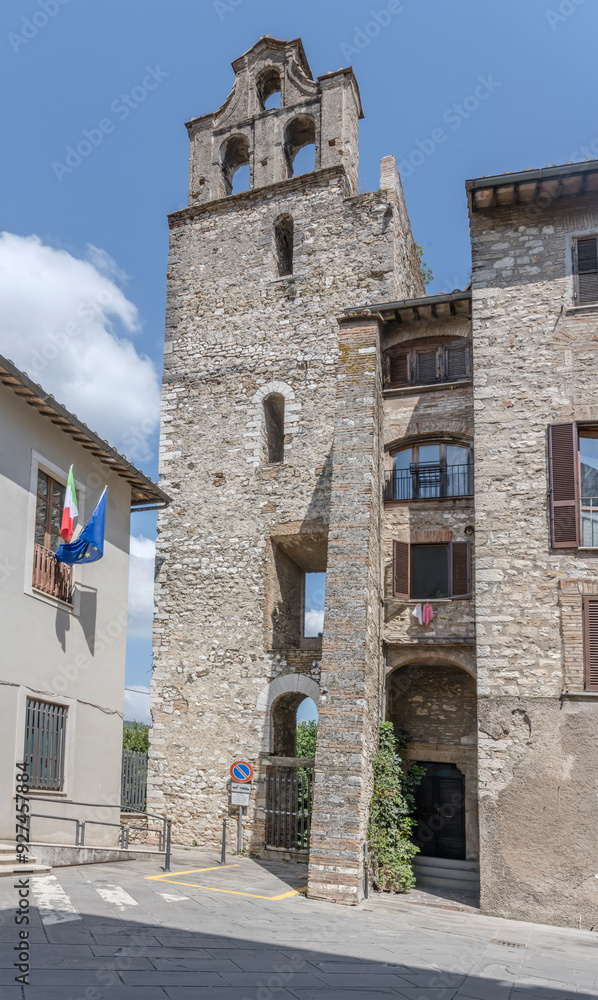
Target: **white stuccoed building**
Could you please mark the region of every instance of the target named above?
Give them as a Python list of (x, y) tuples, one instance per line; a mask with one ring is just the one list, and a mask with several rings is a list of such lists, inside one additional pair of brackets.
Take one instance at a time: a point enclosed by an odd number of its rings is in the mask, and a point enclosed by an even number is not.
[[(15, 840), (15, 764), (27, 760), (31, 777), (31, 840), (74, 845), (76, 822), (86, 820), (85, 845), (116, 845), (117, 838), (119, 818), (131, 511), (165, 506), (169, 498), (154, 483), (5, 358), (0, 357), (0, 632), (0, 840)], [(107, 503), (104, 557), (90, 565), (70, 567), (55, 561), (53, 554), (60, 543), (60, 520), (70, 464), (74, 466), (80, 525), (86, 523), (106, 485)]]

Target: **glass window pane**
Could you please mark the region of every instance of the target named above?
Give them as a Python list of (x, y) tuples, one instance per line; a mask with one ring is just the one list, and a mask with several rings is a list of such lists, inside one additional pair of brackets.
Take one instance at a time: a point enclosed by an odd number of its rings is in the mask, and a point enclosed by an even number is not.
[(60, 533), (61, 521), (61, 509), (53, 506), (51, 513), (51, 526), (52, 530), (56, 530)]
[(467, 464), (469, 451), (470, 450), (466, 447), (448, 444), (447, 447), (447, 465), (462, 465)]
[(419, 445), (419, 463), (438, 463), (440, 459), (440, 448), (439, 444), (431, 444), (427, 445)]
[(52, 552), (56, 552), (59, 546), (63, 541), (59, 533), (52, 532), (51, 537), (51, 543), (50, 547)]
[(58, 483), (53, 482), (52, 499), (53, 505), (62, 508), (64, 505), (65, 487)]
[(407, 448), (398, 452), (393, 455), (393, 467), (396, 469), (408, 469), (412, 459), (412, 448)]
[(579, 442), (580, 456), (580, 490), (582, 498), (598, 497), (598, 437), (586, 437), (580, 434)]
[(45, 542), (45, 529), (43, 525), (36, 524), (35, 529), (35, 542), (43, 546), (44, 546)]
[(448, 597), (448, 545), (414, 545), (411, 549), (411, 598), (421, 600), (430, 600)]
[(36, 521), (40, 523), (45, 524), (47, 512), (47, 502), (44, 498), (36, 497)]
[(38, 469), (37, 492), (40, 496), (46, 497), (48, 490), (48, 477), (45, 473)]

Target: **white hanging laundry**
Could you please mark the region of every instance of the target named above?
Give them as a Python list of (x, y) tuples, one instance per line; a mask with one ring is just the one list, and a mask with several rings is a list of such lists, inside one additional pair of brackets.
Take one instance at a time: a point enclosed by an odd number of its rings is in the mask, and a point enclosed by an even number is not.
[(421, 626), (422, 622), (422, 606), (419, 602), (415, 607), (412, 612), (412, 616), (416, 618)]

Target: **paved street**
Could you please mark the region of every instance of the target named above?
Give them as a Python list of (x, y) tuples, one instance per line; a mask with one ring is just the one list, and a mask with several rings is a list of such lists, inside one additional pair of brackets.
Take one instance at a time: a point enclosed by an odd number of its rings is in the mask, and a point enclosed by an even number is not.
[(171, 875), (156, 880), (159, 870), (152, 861), (55, 869), (54, 875), (32, 880), (31, 969), (29, 987), (14, 984), (15, 945), (19, 939), (13, 911), (19, 900), (11, 880), (0, 881), (0, 903), (3, 919), (0, 929), (0, 997), (4, 1000), (199, 1000), (379, 1000), (390, 997), (423, 1000), (562, 1000), (579, 996), (598, 997), (598, 938), (597, 934), (489, 918), (473, 913), (429, 908), (378, 896), (353, 909), (306, 899), (300, 891), (305, 884), (304, 867), (282, 863), (274, 865), (231, 857), (223, 870), (215, 854), (197, 851), (176, 851)]

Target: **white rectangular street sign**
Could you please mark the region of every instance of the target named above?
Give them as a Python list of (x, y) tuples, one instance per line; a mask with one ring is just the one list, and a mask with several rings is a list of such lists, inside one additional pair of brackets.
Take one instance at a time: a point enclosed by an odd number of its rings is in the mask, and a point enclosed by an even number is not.
[(231, 804), (241, 806), (248, 806), (250, 801), (249, 790), (245, 793), (237, 792), (233, 791), (231, 794)]
[(248, 794), (251, 792), (251, 782), (244, 783), (240, 782), (231, 781), (230, 789), (232, 793), (238, 792), (242, 792)]

